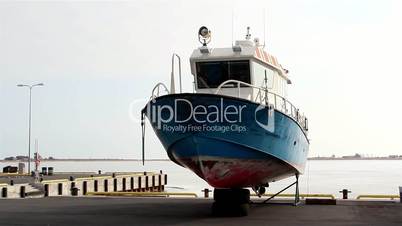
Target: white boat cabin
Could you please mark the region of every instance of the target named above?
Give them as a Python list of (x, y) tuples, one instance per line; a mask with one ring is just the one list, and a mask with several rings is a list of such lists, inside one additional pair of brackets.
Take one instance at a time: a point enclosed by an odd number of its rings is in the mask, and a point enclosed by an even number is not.
[[(252, 87), (267, 88), (270, 93), (278, 95), (283, 98), (287, 98), (287, 85), (291, 83), (286, 70), (278, 63), (277, 59), (266, 52), (257, 40), (253, 41), (249, 40), (249, 34), (248, 39), (236, 42), (234, 46), (230, 48), (209, 48), (205, 45), (199, 48), (194, 50), (190, 58), (191, 67), (191, 71), (195, 79), (195, 89), (197, 93), (215, 93), (242, 98), (242, 99), (257, 100), (260, 90)], [(243, 83), (237, 84), (234, 82), (229, 82), (220, 87), (218, 92), (218, 87), (227, 80), (236, 80), (253, 85), (249, 86)]]
[[(210, 31), (205, 27), (199, 28), (199, 40), (202, 45), (200, 48), (194, 50), (190, 58), (191, 72), (194, 77), (195, 93), (206, 93), (226, 95), (249, 100), (260, 104), (269, 105), (295, 119), (303, 128), (306, 133), (308, 129), (307, 118), (299, 113), (299, 109), (297, 108), (287, 100), (287, 86), (291, 81), (288, 76), (288, 71), (280, 65), (275, 57), (267, 53), (257, 39), (250, 41), (249, 27), (245, 40), (236, 41), (234, 46), (227, 48), (210, 48), (206, 45), (211, 41)], [(177, 57), (179, 61), (179, 68), (180, 94), (182, 91), (180, 58), (177, 54), (173, 54), (172, 60), (171, 84), (170, 93), (164, 84), (159, 83), (153, 88), (151, 98), (158, 98), (161, 86), (167, 93), (175, 94), (175, 88), (174, 59)]]

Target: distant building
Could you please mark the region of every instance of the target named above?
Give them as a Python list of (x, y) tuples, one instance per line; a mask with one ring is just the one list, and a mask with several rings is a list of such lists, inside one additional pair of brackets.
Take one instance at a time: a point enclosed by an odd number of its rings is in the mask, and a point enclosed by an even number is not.
[(342, 158), (347, 159), (352, 159), (361, 158), (361, 155), (357, 153), (355, 155), (349, 156), (342, 156)]
[(9, 161), (16, 160), (16, 158), (14, 157), (7, 157), (5, 158), (4, 159), (4, 160)]
[(28, 156), (16, 156), (16, 158), (15, 156), (16, 160), (28, 160)]

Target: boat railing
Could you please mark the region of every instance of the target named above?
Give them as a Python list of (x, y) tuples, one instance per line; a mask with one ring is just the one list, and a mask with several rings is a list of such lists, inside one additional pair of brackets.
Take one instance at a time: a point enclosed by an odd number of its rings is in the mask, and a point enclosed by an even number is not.
[(154, 99), (160, 96), (161, 88), (163, 88), (162, 92), (163, 91), (164, 91), (168, 94), (172, 93), (172, 94), (176, 93), (175, 84), (175, 78), (176, 80), (175, 71), (175, 60), (176, 58), (178, 63), (179, 81), (179, 93), (182, 93), (182, 87), (181, 68), (181, 59), (179, 55), (175, 53), (172, 54), (171, 63), (171, 76), (170, 91), (165, 84), (161, 83), (159, 83), (153, 88), (151, 96), (151, 99)]
[(235, 87), (237, 87), (237, 92), (239, 99), (241, 96), (241, 87), (246, 87), (254, 89), (252, 90), (257, 90), (257, 94), (255, 96), (251, 95), (250, 100), (257, 103), (268, 106), (273, 106), (277, 110), (289, 116), (298, 122), (305, 131), (309, 130), (308, 129), (308, 121), (306, 117), (300, 113), (299, 109), (295, 107), (292, 103), (282, 96), (275, 93), (271, 92), (266, 88), (257, 86), (244, 82), (236, 80), (227, 80), (219, 85), (216, 90), (214, 94), (220, 94), (222, 89), (229, 84), (236, 84)]
[(161, 92), (164, 92), (168, 94), (170, 93), (168, 89), (165, 84), (162, 83), (158, 83), (152, 90), (151, 98), (149, 99), (154, 99), (160, 96)]
[(172, 54), (171, 63), (171, 83), (170, 92), (172, 93), (176, 93), (175, 88), (175, 59), (179, 60), (178, 61), (179, 80), (179, 93), (182, 93), (182, 86), (181, 69), (181, 59), (179, 55), (175, 53)]

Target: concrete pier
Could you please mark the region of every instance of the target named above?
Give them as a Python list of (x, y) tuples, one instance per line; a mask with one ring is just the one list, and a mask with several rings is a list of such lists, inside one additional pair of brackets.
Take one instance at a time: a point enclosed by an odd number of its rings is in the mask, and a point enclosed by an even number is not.
[(270, 204), (260, 205), (255, 204), (251, 206), (248, 217), (213, 217), (210, 210), (213, 199), (172, 198), (95, 197), (50, 197), (43, 199), (6, 199), (0, 201), (0, 225), (227, 225), (231, 226), (236, 225), (295, 225), (299, 226), (346, 225), (393, 225), (398, 226), (402, 225), (402, 204), (390, 201), (349, 201), (338, 200), (337, 205), (305, 205), (293, 206), (276, 201)]
[(50, 176), (43, 177), (40, 183), (35, 183), (32, 177), (26, 176), (4, 176), (0, 177), (0, 199), (11, 198), (39, 197), (66, 196), (82, 196), (89, 192), (105, 192), (128, 191), (164, 191), (164, 188), (167, 182), (167, 175), (162, 173), (143, 172), (139, 173), (110, 173), (106, 174), (82, 173), (61, 173)]

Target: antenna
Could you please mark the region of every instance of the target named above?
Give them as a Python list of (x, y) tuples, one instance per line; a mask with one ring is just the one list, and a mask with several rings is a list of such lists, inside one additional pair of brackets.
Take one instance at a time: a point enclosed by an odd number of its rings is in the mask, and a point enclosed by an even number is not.
[(263, 47), (265, 50), (266, 40), (266, 10), (264, 7), (263, 14), (263, 30), (264, 34), (263, 35), (264, 40)]
[(231, 36), (232, 48), (234, 45), (234, 41), (233, 43), (234, 35), (234, 10), (232, 7), (232, 22), (231, 20), (232, 24), (232, 32)]
[(248, 40), (251, 38), (250, 29), (249, 25), (247, 28), (247, 33), (245, 39)]

